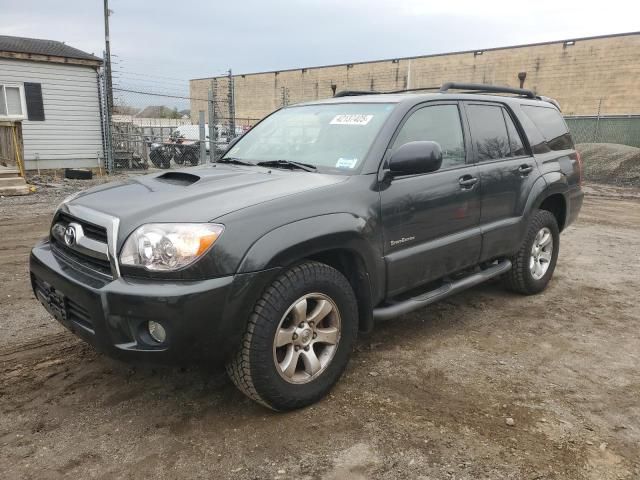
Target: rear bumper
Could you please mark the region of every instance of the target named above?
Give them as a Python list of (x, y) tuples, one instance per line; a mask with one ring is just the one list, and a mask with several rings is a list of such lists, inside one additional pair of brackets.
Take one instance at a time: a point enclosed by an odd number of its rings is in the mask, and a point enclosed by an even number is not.
[[(197, 281), (176, 282), (125, 279), (106, 280), (78, 271), (54, 254), (46, 241), (31, 251), (30, 266), (32, 287), (37, 298), (50, 313), (67, 328), (102, 352), (119, 359), (155, 363), (185, 363), (195, 360), (222, 360), (238, 346), (246, 323), (254, 304), (266, 285), (278, 271), (272, 270)], [(161, 345), (148, 335), (147, 324), (150, 320), (158, 322), (166, 329), (167, 341)]]
[(565, 196), (567, 205), (567, 212), (566, 216), (565, 227), (566, 227), (573, 223), (577, 218), (581, 209), (583, 202), (584, 197), (584, 193), (581, 187), (577, 186), (567, 192)]

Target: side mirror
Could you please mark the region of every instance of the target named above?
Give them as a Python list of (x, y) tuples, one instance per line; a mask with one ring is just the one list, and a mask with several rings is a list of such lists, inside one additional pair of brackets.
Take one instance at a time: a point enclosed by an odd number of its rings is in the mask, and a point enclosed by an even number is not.
[(437, 142), (429, 141), (413, 141), (402, 145), (392, 154), (389, 163), (389, 168), (392, 174), (403, 175), (425, 173), (436, 171), (441, 167), (443, 158), (441, 147)]

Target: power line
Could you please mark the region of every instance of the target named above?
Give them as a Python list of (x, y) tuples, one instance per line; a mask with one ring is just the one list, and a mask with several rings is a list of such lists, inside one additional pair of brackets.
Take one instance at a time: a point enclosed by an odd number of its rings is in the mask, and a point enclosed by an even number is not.
[(208, 99), (204, 99), (192, 97), (182, 96), (167, 94), (155, 93), (147, 92), (136, 90), (121, 88), (114, 88), (113, 91), (119, 91), (144, 95), (155, 96), (159, 96), (171, 98), (182, 99), (187, 100), (208, 101)]
[(143, 82), (153, 82), (171, 85), (188, 85), (190, 81), (186, 80), (177, 81), (179, 80), (165, 80), (164, 77), (156, 77), (151, 75), (141, 76), (132, 73), (125, 70), (118, 70), (114, 70), (113, 69), (114, 73), (131, 78), (133, 80)]

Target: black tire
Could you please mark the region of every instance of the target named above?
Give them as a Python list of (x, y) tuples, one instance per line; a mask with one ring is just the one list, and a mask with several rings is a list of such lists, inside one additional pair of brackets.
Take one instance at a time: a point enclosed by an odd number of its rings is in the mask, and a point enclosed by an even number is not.
[(193, 166), (197, 166), (199, 163), (199, 151), (194, 148), (186, 148), (183, 154), (182, 160), (183, 158), (183, 163), (187, 163)]
[(150, 159), (154, 166), (158, 168), (163, 168), (165, 169), (170, 167), (170, 161), (171, 159), (169, 154), (163, 149), (155, 149), (150, 152)]
[[(227, 364), (227, 372), (236, 387), (251, 399), (273, 410), (284, 411), (300, 408), (311, 404), (322, 398), (338, 380), (346, 367), (357, 336), (358, 311), (355, 295), (347, 279), (337, 270), (325, 264), (314, 262), (305, 262), (291, 268), (276, 279), (265, 291), (256, 304), (250, 317), (239, 349)], [(340, 333), (331, 358), (322, 369), (305, 383), (291, 383), (278, 368), (274, 346), (276, 335), (287, 320), (285, 313), (303, 297), (312, 294), (320, 294), (333, 302), (339, 316)], [(297, 364), (299, 368), (306, 369), (304, 362)], [(318, 347), (311, 345), (312, 349), (325, 347), (318, 343)]]
[[(512, 264), (512, 269), (504, 275), (504, 281), (506, 288), (512, 291), (526, 295), (530, 295), (538, 293), (544, 290), (552, 277), (557, 261), (559, 250), (559, 230), (555, 216), (548, 211), (542, 210), (537, 210), (532, 214), (524, 240), (519, 250), (515, 256), (511, 258)], [(551, 258), (545, 273), (539, 278), (535, 278), (530, 266), (533, 246), (539, 232), (546, 228), (551, 232), (552, 244)]]
[(184, 157), (185, 153), (181, 148), (175, 148), (173, 158), (174, 162), (178, 165), (182, 165), (185, 161)]

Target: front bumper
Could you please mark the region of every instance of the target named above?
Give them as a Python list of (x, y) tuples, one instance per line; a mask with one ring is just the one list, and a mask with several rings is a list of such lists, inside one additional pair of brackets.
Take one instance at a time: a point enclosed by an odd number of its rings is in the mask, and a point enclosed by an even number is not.
[[(109, 280), (80, 271), (54, 254), (49, 243), (45, 242), (33, 248), (30, 258), (31, 281), (35, 295), (47, 310), (63, 325), (99, 350), (113, 357), (125, 360), (158, 363), (185, 363), (197, 360), (224, 360), (239, 344), (249, 315), (264, 287), (270, 282), (277, 271), (273, 270), (195, 281), (162, 281), (119, 278)], [(147, 322), (151, 320), (161, 323), (168, 337), (163, 345), (156, 342), (148, 335)]]

